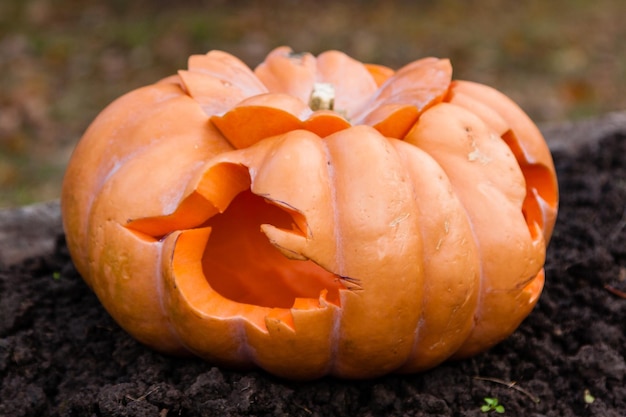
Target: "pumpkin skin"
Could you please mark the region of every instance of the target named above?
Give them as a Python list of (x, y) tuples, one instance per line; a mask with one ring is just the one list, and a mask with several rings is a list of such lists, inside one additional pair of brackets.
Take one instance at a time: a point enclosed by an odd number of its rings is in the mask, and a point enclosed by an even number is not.
[[(140, 342), (167, 354), (195, 354), (211, 362), (232, 368), (260, 367), (273, 374), (292, 379), (314, 379), (328, 374), (345, 378), (370, 378), (393, 372), (420, 372), (449, 359), (463, 358), (486, 350), (510, 335), (533, 308), (543, 288), (545, 252), (556, 218), (558, 199), (556, 176), (549, 150), (535, 125), (514, 102), (488, 86), (452, 79), (450, 61), (425, 57), (396, 71), (385, 67), (363, 64), (338, 51), (328, 51), (316, 57), (282, 47), (275, 50), (253, 71), (232, 55), (218, 51), (190, 57), (187, 70), (119, 98), (98, 115), (77, 146), (67, 168), (62, 192), (62, 213), (68, 246), (76, 267), (113, 318)], [(334, 109), (313, 110), (307, 104), (319, 81), (335, 86)]]

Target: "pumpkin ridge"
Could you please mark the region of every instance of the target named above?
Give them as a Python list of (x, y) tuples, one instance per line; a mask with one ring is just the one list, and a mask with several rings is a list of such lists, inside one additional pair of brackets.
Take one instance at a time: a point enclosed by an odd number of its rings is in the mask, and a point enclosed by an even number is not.
[[(553, 161), (549, 150), (541, 133), (537, 127), (516, 103), (502, 93), (491, 87), (470, 81), (455, 80), (450, 88), (449, 101), (460, 105), (471, 110), (475, 107), (478, 109), (477, 115), (482, 118), (484, 122), (498, 132), (514, 154), (523, 171), (527, 186), (526, 202), (530, 219), (540, 219), (544, 240), (547, 244), (551, 236), (556, 219), (558, 207), (558, 185)], [(537, 205), (541, 213), (537, 214)], [(535, 191), (539, 196), (534, 196)]]
[[(402, 140), (392, 140), (404, 168), (412, 179), (412, 186), (417, 205), (415, 212), (423, 242), (421, 256), (425, 278), (424, 283), (425, 300), (421, 308), (420, 317), (415, 330), (412, 349), (405, 362), (397, 370), (402, 373), (421, 371), (431, 368), (451, 357), (462, 343), (463, 333), (467, 337), (473, 327), (473, 317), (478, 305), (478, 298), (482, 279), (476, 239), (459, 239), (469, 233), (474, 234), (473, 225), (470, 220), (467, 210), (457, 197), (450, 182), (440, 166), (430, 155), (415, 145)], [(447, 202), (441, 204), (436, 212), (432, 212), (429, 202), (418, 198), (423, 194), (429, 195), (429, 199)], [(447, 288), (463, 285), (466, 290), (448, 293)], [(432, 276), (441, 276), (441, 279), (433, 280)], [(430, 294), (441, 295), (436, 299)]]
[[(323, 147), (325, 154), (327, 175), (331, 184), (334, 184), (330, 188), (330, 209), (333, 214), (333, 225), (339, 225), (340, 214), (338, 208), (338, 197), (335, 185), (336, 181), (336, 171), (332, 159), (332, 155), (327, 142), (324, 142)], [(340, 226), (336, 226), (336, 232), (334, 236), (334, 261), (336, 270), (335, 272), (340, 276), (345, 276), (345, 262), (343, 250), (344, 244)]]
[[(412, 344), (412, 336), (418, 321), (417, 309), (423, 300), (421, 286), (422, 277), (414, 250), (420, 246), (420, 240), (415, 232), (416, 225), (410, 221), (397, 221), (413, 210), (415, 202), (408, 198), (410, 177), (396, 168), (400, 161), (389, 140), (371, 126), (356, 126), (327, 137), (323, 143), (328, 155), (326, 171), (331, 173), (328, 180), (338, 209), (333, 214), (338, 235), (335, 241), (340, 248), (331, 250), (339, 266), (335, 270), (340, 275), (358, 279), (359, 291), (342, 291), (342, 311), (335, 358), (330, 372), (337, 375), (370, 376), (392, 371), (401, 365)], [(359, 364), (364, 361), (377, 362), (378, 371), (363, 370)], [(369, 337), (367, 344), (355, 343), (363, 337)], [(393, 244), (396, 240), (407, 242), (397, 246)], [(386, 194), (389, 189), (394, 190), (392, 194)], [(388, 278), (394, 283), (390, 288)], [(403, 291), (392, 290), (398, 287)]]
[[(526, 274), (532, 271), (536, 274), (541, 262), (541, 257), (530, 238), (514, 225), (520, 223), (528, 234), (527, 224), (521, 211), (525, 190), (522, 171), (513, 155), (506, 156), (508, 146), (503, 141), (493, 142), (487, 137), (492, 131), (480, 118), (464, 108), (453, 103), (442, 103), (427, 111), (409, 134), (408, 141), (426, 150), (439, 162), (452, 181), (453, 186), (467, 210), (481, 259), (481, 280), (478, 307), (475, 312), (476, 325), (457, 353), (463, 355), (479, 346), (483, 347), (499, 342), (513, 330), (510, 325), (523, 315), (527, 306), (516, 311), (509, 311), (513, 305), (517, 305), (520, 291), (513, 291), (518, 283), (529, 278)], [(491, 153), (492, 161), (484, 166), (466, 158), (471, 135), (479, 135), (483, 138), (480, 146)], [(512, 235), (504, 240), (491, 229), (482, 226), (488, 221), (496, 221)], [(492, 216), (485, 216), (485, 206), (474, 199), (473, 194), (488, 199)], [(452, 148), (446, 150), (437, 138), (446, 134), (457, 141), (449, 144)], [(436, 123), (441, 118), (446, 118), (449, 122), (447, 133), (443, 133), (441, 125)], [(495, 170), (502, 172), (510, 172), (510, 176), (502, 179), (492, 174)], [(493, 292), (494, 287), (512, 290), (496, 296)], [(502, 253), (503, 244), (509, 246), (509, 253)], [(488, 316), (484, 315), (484, 311), (498, 311)], [(510, 256), (513, 263), (503, 261)], [(466, 131), (468, 126), (472, 126), (472, 132)], [(471, 136), (477, 141), (480, 136)], [(505, 319), (500, 316), (512, 316)], [(501, 164), (496, 170), (496, 163)], [(470, 179), (476, 183), (469, 184)]]

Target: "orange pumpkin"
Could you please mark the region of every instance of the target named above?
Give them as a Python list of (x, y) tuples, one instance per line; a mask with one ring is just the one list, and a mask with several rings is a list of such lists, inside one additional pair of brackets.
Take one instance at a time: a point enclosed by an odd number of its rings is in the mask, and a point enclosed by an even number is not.
[(391, 372), (416, 372), (433, 367), (450, 358), (461, 358), (481, 352), (508, 337), (531, 311), (543, 288), (545, 251), (556, 218), (558, 191), (550, 152), (537, 128), (515, 103), (486, 85), (452, 80), (449, 60), (430, 58), (418, 60), (395, 72), (386, 67), (363, 64), (335, 50), (314, 57), (282, 47), (275, 50), (253, 71), (232, 55), (217, 51), (189, 57), (189, 69), (119, 98), (96, 118), (74, 151), (63, 182), (62, 209), (67, 241), (76, 267), (115, 320), (139, 341), (171, 355), (192, 353), (217, 364), (240, 368), (256, 366), (286, 378), (309, 379), (329, 374), (349, 378), (373, 377)]

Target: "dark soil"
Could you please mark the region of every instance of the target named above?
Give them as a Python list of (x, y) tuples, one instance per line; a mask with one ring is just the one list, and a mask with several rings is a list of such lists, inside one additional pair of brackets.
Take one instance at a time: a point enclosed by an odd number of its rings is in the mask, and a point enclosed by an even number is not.
[(0, 271), (0, 416), (8, 416), (302, 416), (480, 416), (484, 397), (497, 397), (507, 416), (626, 416), (626, 301), (617, 290), (626, 292), (626, 135), (613, 135), (574, 156), (558, 153), (554, 155), (561, 187), (561, 212), (547, 258), (547, 284), (536, 309), (511, 337), (488, 352), (468, 360), (446, 364), (427, 373), (408, 376), (391, 376), (369, 381), (348, 381), (327, 379), (306, 383), (294, 383), (277, 379), (260, 372), (229, 372), (198, 360), (166, 357), (147, 349), (125, 334), (110, 318), (74, 270), (61, 236), (54, 253)]

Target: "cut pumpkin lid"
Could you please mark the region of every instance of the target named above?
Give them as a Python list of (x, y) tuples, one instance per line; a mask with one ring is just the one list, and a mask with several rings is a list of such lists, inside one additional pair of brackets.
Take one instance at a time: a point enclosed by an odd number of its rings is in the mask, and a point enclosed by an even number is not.
[[(181, 82), (188, 94), (198, 102), (211, 121), (235, 148), (249, 147), (262, 139), (300, 129), (311, 131), (322, 138), (344, 129), (363, 124), (372, 126), (385, 136), (402, 139), (424, 111), (443, 100), (451, 86), (452, 68), (448, 59), (426, 58), (414, 62), (395, 72), (387, 67), (365, 65), (337, 51), (329, 51), (316, 58), (310, 54), (295, 54), (288, 48), (277, 48), (266, 60), (253, 71), (239, 60), (224, 53), (211, 52), (205, 55), (195, 55), (190, 58), (188, 70), (178, 71)], [(276, 75), (287, 71), (288, 77)], [(349, 73), (353, 76), (336, 76)]]

